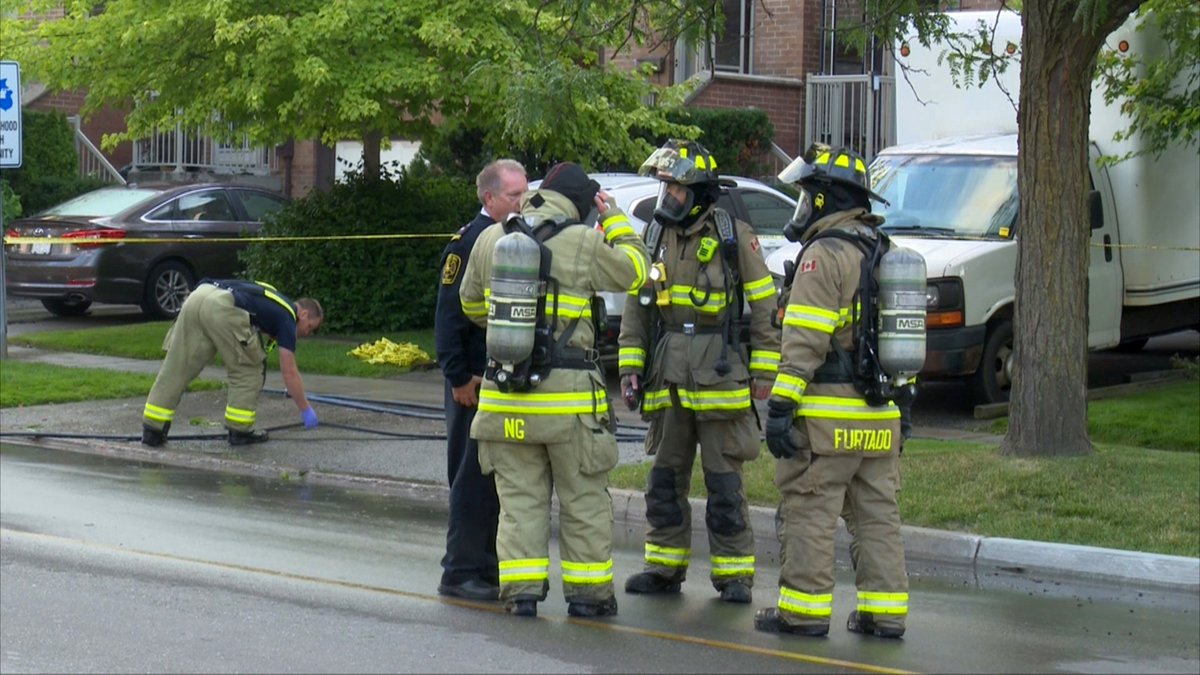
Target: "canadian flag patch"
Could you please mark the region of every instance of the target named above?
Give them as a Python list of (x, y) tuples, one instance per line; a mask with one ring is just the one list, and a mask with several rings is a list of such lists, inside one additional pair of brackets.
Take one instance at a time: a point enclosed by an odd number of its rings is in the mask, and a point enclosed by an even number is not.
[(799, 270), (800, 273), (807, 273), (815, 271), (817, 267), (817, 260), (809, 260), (807, 261), (802, 261)]
[(760, 243), (758, 238), (754, 237), (751, 242), (751, 250), (757, 252), (760, 248)]

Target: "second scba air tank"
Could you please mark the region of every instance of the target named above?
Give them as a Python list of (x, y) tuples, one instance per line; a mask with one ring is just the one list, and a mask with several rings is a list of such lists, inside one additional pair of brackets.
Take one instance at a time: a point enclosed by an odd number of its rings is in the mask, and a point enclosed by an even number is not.
[(884, 371), (900, 380), (910, 379), (923, 368), (926, 354), (926, 265), (923, 256), (910, 249), (893, 245), (879, 262), (878, 276), (879, 284), (879, 308), (878, 353), (880, 364)]
[(501, 382), (511, 374), (514, 366), (530, 358), (534, 349), (538, 302), (541, 292), (539, 274), (541, 251), (537, 241), (523, 232), (513, 231), (500, 238), (494, 247), (486, 337), (488, 357), (497, 362), (496, 381)]

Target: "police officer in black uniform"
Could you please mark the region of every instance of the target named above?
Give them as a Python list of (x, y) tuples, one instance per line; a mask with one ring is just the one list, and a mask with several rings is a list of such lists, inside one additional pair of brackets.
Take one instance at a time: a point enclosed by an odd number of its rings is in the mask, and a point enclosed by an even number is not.
[(498, 567), (496, 540), (499, 506), (493, 477), (482, 473), (478, 460), (478, 444), (468, 434), (478, 405), (478, 390), (486, 364), (485, 332), (465, 317), (461, 309), (459, 290), (463, 269), (479, 234), (488, 226), (520, 210), (520, 201), (527, 188), (526, 171), (520, 163), (510, 159), (499, 159), (487, 165), (476, 177), (477, 194), (482, 205), (481, 212), (455, 235), (444, 251), (435, 322), (436, 354), (445, 378), (445, 404), (448, 444), (449, 520), (445, 555), (441, 562), (444, 571), (438, 589), (439, 594), (476, 600), (494, 600), (498, 598)]

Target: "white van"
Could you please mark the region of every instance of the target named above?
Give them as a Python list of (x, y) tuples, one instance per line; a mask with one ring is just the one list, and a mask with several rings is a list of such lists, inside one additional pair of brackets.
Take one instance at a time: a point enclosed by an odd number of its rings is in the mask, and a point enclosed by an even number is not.
[[(955, 89), (946, 66), (936, 63), (941, 46), (924, 49), (914, 42), (906, 59), (912, 86), (897, 85), (897, 145), (880, 152), (871, 165), (873, 188), (891, 204), (874, 208), (887, 219), (882, 228), (899, 244), (922, 253), (927, 264), (928, 338), (924, 377), (966, 379), (977, 403), (1007, 401), (1011, 380), (1018, 208), (1016, 111), (1007, 97), (993, 85), (980, 89)], [(1200, 151), (1176, 146), (1158, 157), (1140, 156), (1106, 168), (1095, 163), (1101, 155), (1122, 155), (1139, 141), (1114, 144), (1113, 132), (1129, 127), (1116, 102), (1108, 106), (1099, 92), (1093, 92), (1090, 137), (1092, 230), (1089, 275), (1089, 347), (1141, 346), (1149, 336), (1200, 326)], [(1020, 43), (1020, 16), (1004, 11), (993, 44)], [(1107, 39), (1110, 47), (1125, 39), (1134, 49), (1147, 47), (1149, 36), (1134, 32), (1132, 20)], [(992, 26), (996, 11), (951, 13), (959, 32), (973, 29), (981, 18)], [(767, 260), (773, 273), (781, 276), (784, 261), (795, 258), (799, 245), (789, 244)], [(1001, 79), (1014, 98), (1019, 90), (1017, 68), (1009, 68)]]

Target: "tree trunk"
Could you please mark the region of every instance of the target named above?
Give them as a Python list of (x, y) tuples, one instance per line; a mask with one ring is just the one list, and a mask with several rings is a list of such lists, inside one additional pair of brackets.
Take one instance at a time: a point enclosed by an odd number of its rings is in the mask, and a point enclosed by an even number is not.
[(381, 152), (381, 146), (382, 134), (378, 131), (369, 131), (364, 134), (362, 155), (363, 161), (363, 173), (366, 178), (373, 180), (380, 178)]
[(1076, 0), (1029, 0), (1024, 4), (1023, 19), (1018, 161), (1020, 204), (1014, 326), (1014, 370), (1010, 401), (1010, 426), (1000, 449), (1002, 454), (1029, 456), (1081, 455), (1093, 452), (1087, 431), (1087, 280), (1090, 233), (1085, 200), (1089, 190), (1088, 141), (1090, 95), (1096, 56), (1103, 39), (1138, 3), (1131, 0), (1093, 1), (1109, 5), (1110, 16), (1090, 34), (1075, 17), (1081, 3)]

